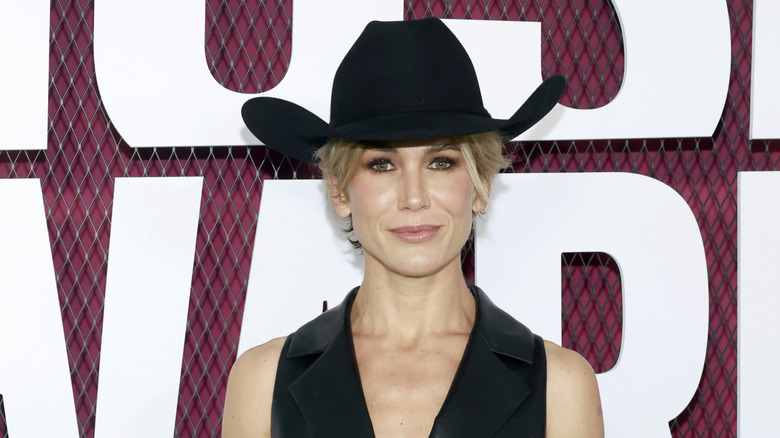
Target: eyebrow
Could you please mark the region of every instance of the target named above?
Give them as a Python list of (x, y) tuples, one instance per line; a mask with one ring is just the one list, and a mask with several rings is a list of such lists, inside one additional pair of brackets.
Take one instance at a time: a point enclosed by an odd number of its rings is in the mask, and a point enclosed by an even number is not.
[[(439, 145), (429, 146), (426, 151), (427, 154), (433, 154), (441, 152), (447, 150), (460, 150), (460, 145), (454, 144), (445, 144)], [(385, 144), (378, 143), (367, 144), (366, 148), (370, 150), (379, 150), (394, 153), (398, 153), (398, 148), (389, 146)]]
[(432, 153), (436, 153), (441, 152), (447, 150), (460, 150), (460, 145), (454, 144), (442, 144), (444, 145), (431, 146), (428, 148), (427, 153), (431, 154)]
[(367, 150), (382, 151), (382, 152), (397, 153), (397, 149), (398, 148), (379, 145), (370, 145), (366, 147)]

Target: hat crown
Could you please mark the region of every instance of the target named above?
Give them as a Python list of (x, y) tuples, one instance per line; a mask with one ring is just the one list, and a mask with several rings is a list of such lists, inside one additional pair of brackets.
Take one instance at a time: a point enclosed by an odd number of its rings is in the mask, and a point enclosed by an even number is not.
[(310, 111), (292, 102), (272, 97), (260, 96), (251, 99), (242, 106), (242, 116), (249, 130), (266, 145), (287, 155), (303, 161), (312, 160), (314, 151), (330, 139), (376, 140), (380, 141), (463, 136), (497, 130), (511, 139), (531, 127), (554, 107), (565, 87), (565, 79), (560, 76), (552, 76), (544, 80), (509, 119), (493, 119), (485, 109), (474, 67), (466, 51), (448, 27), (435, 17), (421, 20), (397, 22), (370, 22), (349, 51), (336, 72), (331, 96), (331, 116), (329, 124)]
[(370, 22), (342, 61), (334, 78), (331, 101), (331, 124), (335, 127), (365, 119), (426, 112), (464, 112), (489, 116), (484, 107), (475, 70), (468, 54), (452, 32), (439, 19), (394, 22)]

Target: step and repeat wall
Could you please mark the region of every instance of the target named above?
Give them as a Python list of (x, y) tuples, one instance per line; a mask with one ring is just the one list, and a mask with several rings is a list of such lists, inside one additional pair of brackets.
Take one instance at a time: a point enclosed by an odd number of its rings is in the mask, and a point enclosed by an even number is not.
[[(237, 107), (252, 94), (269, 91), (315, 107), (327, 101), (327, 84), (339, 59), (319, 53), (299, 38), (348, 39), (338, 43), (346, 49), (372, 13), (369, 1), (208, 0), (196, 9), (181, 2), (137, 2), (125, 8), (115, 1), (54, 1), (35, 11), (8, 0), (0, 2), (0, 22), (18, 26), (19, 38), (28, 38), (25, 14), (43, 14), (48, 25), (48, 75), (35, 90), (0, 101), (4, 111), (0, 132), (20, 134), (0, 146), (0, 182), (6, 193), (30, 193), (26, 202), (0, 196), (0, 214), (23, 209), (29, 199), (43, 199), (41, 211), (30, 205), (39, 239), (29, 243), (47, 254), (58, 304), (11, 327), (19, 352), (38, 341), (38, 331), (64, 333), (63, 373), (67, 373), (73, 398), (62, 409), (74, 409), (78, 436), (109, 436), (110, 413), (123, 408), (97, 392), (101, 379), (136, 386), (134, 372), (166, 372), (177, 377), (176, 402), (166, 406), (176, 436), (219, 436), (227, 377), (237, 355), (251, 270), (262, 270), (254, 251), (265, 186), (280, 180), (316, 180), (316, 169), (255, 144), (238, 126)], [(530, 81), (513, 79), (563, 74), (569, 82), (555, 118), (570, 130), (550, 133), (540, 129), (505, 146), (512, 163), (506, 174), (629, 173), (652, 178), (679, 194), (696, 219), (706, 260), (709, 298), (708, 331), (703, 371), (688, 404), (667, 420), (673, 437), (731, 437), (737, 434), (738, 171), (777, 171), (780, 152), (777, 142), (757, 133), (758, 128), (771, 132), (773, 118), (751, 118), (752, 63), (758, 8), (752, 0), (704, 1), (658, 1), (642, 20), (626, 1), (586, 0), (375, 0), (377, 15), (409, 19), (433, 16), (450, 19), (539, 23), (529, 30), (531, 40), (541, 42), (522, 56), (541, 59), (541, 64), (519, 62), (511, 41), (472, 41), (466, 48), (489, 47), (487, 59), (478, 59), (519, 95)], [(624, 285), (620, 258), (596, 249), (560, 253), (560, 343), (583, 354), (597, 373), (607, 374), (620, 363), (622, 344), (633, 336), (624, 331)], [(147, 329), (154, 340), (157, 320), (181, 321), (181, 331), (158, 343), (125, 345), (133, 363), (116, 369), (123, 345), (106, 343)], [(176, 242), (175, 250), (192, 256), (182, 259), (152, 250), (143, 266), (122, 250), (145, 238)], [(0, 435), (14, 437), (13, 392), (27, 384), (0, 378)], [(23, 292), (37, 272), (0, 269), (7, 279), (0, 300), (28, 301)], [(143, 200), (156, 196), (180, 199), (186, 207), (154, 206), (158, 216), (119, 221), (119, 209), (146, 208)], [(14, 73), (43, 59), (14, 51), (14, 40), (0, 44), (1, 68)], [(43, 91), (49, 122), (27, 127), (11, 120), (26, 111), (39, 112)], [(479, 238), (464, 250), (464, 273), (471, 281), (479, 271)], [(107, 304), (107, 291), (137, 289), (136, 302)], [(555, 237), (560, 231), (542, 226), (535, 230), (503, 228), (504, 233)], [(14, 250), (0, 248), (0, 261), (14, 267), (24, 249)], [(183, 181), (150, 187), (128, 182), (134, 177)], [(25, 370), (46, 369), (47, 355), (23, 361)], [(186, 284), (177, 301), (161, 298), (160, 291)], [(122, 310), (136, 306), (147, 311), (142, 318), (121, 319)], [(320, 24), (318, 33), (295, 31), (336, 15), (341, 22)], [(317, 253), (317, 241), (294, 247), (301, 256)], [(159, 269), (155, 282), (134, 281), (147, 275), (133, 269)], [(518, 107), (519, 102), (500, 103), (486, 91), (486, 106)], [(193, 59), (196, 67), (167, 65), (169, 59)], [(504, 276), (514, 287), (524, 287), (522, 276)], [(601, 116), (587, 120), (581, 111), (602, 109)], [(612, 205), (620, 200), (593, 198), (590, 202)], [(322, 309), (316, 295), (303, 306)], [(656, 34), (664, 41), (649, 45), (646, 36)], [(172, 351), (175, 362), (155, 362)], [(338, 13), (320, 14), (314, 8), (333, 8)], [(8, 228), (0, 233), (28, 235)], [(665, 248), (672, 258), (676, 246)]]

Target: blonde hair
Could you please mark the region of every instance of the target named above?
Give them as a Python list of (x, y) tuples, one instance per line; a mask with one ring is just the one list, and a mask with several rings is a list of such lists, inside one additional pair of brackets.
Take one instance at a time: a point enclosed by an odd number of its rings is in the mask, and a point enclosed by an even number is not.
[[(508, 165), (508, 161), (503, 155), (503, 139), (497, 131), (462, 136), (456, 139), (464, 159), (464, 165), (472, 181), (477, 195), (487, 204), (489, 197), (489, 189), (496, 174)], [(346, 189), (358, 166), (364, 150), (368, 147), (375, 147), (377, 142), (343, 139), (331, 139), (315, 152), (314, 158), (323, 174), (323, 178), (330, 180), (327, 186), (327, 192), (329, 199), (340, 197), (343, 203), (349, 201)], [(346, 219), (347, 225), (345, 232), (349, 233), (353, 231), (351, 217)], [(354, 248), (359, 249), (363, 246), (355, 239), (349, 239)]]
[[(467, 171), (471, 178), (478, 196), (487, 203), (489, 188), (496, 174), (508, 165), (508, 161), (503, 156), (503, 140), (497, 131), (468, 135), (457, 138)], [(325, 178), (331, 177), (335, 183), (332, 187), (328, 185), (328, 196), (341, 195), (347, 201), (346, 188), (353, 176), (363, 152), (368, 147), (375, 147), (376, 143), (357, 140), (341, 139), (332, 139), (316, 151), (315, 159)]]

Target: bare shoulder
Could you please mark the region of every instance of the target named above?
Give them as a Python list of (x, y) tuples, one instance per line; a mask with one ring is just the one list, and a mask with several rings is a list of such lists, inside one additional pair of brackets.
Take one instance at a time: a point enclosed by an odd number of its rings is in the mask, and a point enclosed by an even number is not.
[(586, 438), (600, 438), (604, 436), (604, 429), (598, 385), (595, 375), (589, 363), (579, 354), (571, 350), (559, 346), (549, 341), (545, 341), (545, 349), (547, 360), (547, 438), (576, 436)]
[(270, 424), (271, 406), (275, 378), (279, 357), (286, 338), (275, 339), (246, 351), (237, 359), (230, 372), (225, 400), (222, 431), (223, 438), (257, 437), (270, 437)]

